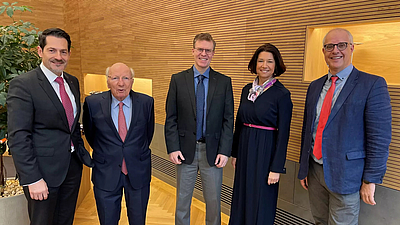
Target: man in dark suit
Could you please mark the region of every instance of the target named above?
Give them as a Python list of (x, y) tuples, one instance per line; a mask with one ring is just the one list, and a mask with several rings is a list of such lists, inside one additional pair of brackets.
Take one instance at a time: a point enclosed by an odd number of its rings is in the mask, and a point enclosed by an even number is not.
[(360, 196), (365, 203), (372, 205), (376, 204), (374, 199), (375, 185), (381, 183), (385, 173), (391, 137), (391, 111), (390, 98), (385, 80), (381, 77), (365, 73), (356, 69), (351, 63), (351, 59), (354, 48), (353, 38), (348, 30), (337, 28), (328, 32), (323, 41), (323, 51), (329, 70), (328, 74), (312, 82), (308, 89), (305, 106), (302, 134), (302, 144), (300, 160), (299, 178), (303, 187), (309, 191), (311, 210), (316, 224), (358, 224), (358, 219), (360, 204)]
[(175, 220), (175, 225), (190, 225), (190, 208), (196, 177), (199, 170), (202, 182), (204, 199), (206, 203), (206, 225), (212, 225), (221, 224), (220, 205), (220, 196), (222, 181), (222, 169), (226, 164), (231, 152), (233, 129), (233, 98), (232, 87), (230, 78), (210, 68), (210, 63), (213, 57), (215, 49), (215, 42), (209, 33), (200, 33), (194, 38), (192, 51), (195, 62), (191, 69), (172, 75), (166, 103), (165, 139), (170, 160), (177, 165), (177, 198)]
[(154, 133), (154, 101), (152, 97), (132, 91), (134, 71), (123, 63), (117, 63), (106, 69), (107, 83), (109, 91), (87, 97), (84, 104), (83, 121), (85, 135), (90, 145), (93, 149), (93, 159), (95, 166), (92, 172), (92, 180), (94, 184), (94, 191), (100, 223), (104, 225), (117, 225), (120, 218), (122, 194), (124, 189), (129, 225), (144, 225), (145, 223), (147, 205), (150, 191), (151, 169), (151, 152), (149, 148)]
[(42, 60), (40, 67), (14, 78), (10, 84), (7, 100), (8, 110), (8, 123), (9, 145), (20, 181), (28, 201), (29, 216), (32, 224), (42, 225), (51, 224), (56, 225), (72, 224), (79, 190), (82, 172), (82, 162), (91, 167), (91, 161), (89, 153), (85, 150), (80, 131), (80, 125), (78, 121), (80, 113), (80, 97), (79, 84), (77, 78), (67, 73), (63, 72), (69, 60), (71, 43), (70, 36), (63, 30), (56, 28), (52, 28), (44, 31), (39, 37), (40, 46), (38, 48), (38, 53)]

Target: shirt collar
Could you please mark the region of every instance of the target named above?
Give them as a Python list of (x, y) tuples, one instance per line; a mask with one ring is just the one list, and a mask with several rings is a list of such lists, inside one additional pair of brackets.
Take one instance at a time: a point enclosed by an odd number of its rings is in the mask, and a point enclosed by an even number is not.
[[(58, 76), (51, 71), (45, 66), (44, 67), (43, 61), (40, 65), (40, 67), (42, 71), (46, 77), (49, 81), (50, 83), (55, 81), (55, 80)], [(64, 80), (63, 73), (64, 72), (62, 72), (61, 76)]]
[[(202, 74), (197, 70), (195, 66), (193, 65), (194, 76), (195, 78), (199, 76), (200, 75)], [(210, 67), (208, 67), (208, 68), (202, 75), (206, 77), (207, 78), (209, 78)]]
[[(125, 103), (123, 104), (128, 107), (129, 108), (130, 108), (132, 103), (130, 95), (129, 95), (121, 102)], [(118, 107), (120, 101), (118, 101), (111, 93), (112, 99), (111, 107), (113, 108)]]
[[(354, 68), (352, 64), (350, 64), (350, 65), (341, 71), (336, 74), (336, 75), (340, 80), (344, 80), (345, 79), (349, 76), (353, 69)], [(328, 75), (328, 79), (329, 79), (333, 76), (329, 70)]]

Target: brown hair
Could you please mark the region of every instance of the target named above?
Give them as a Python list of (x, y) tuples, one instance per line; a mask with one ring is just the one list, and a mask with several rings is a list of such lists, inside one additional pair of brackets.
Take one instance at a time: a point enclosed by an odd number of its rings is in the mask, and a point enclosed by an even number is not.
[(256, 74), (257, 74), (256, 69), (258, 57), (261, 52), (269, 52), (273, 55), (275, 63), (275, 65), (273, 77), (275, 77), (279, 76), (285, 72), (286, 70), (286, 66), (285, 66), (281, 55), (278, 49), (273, 45), (269, 43), (266, 43), (258, 48), (253, 55), (248, 65), (248, 69), (251, 73)]
[(216, 43), (212, 37), (211, 34), (207, 33), (199, 33), (201, 34), (197, 34), (193, 40), (193, 50), (195, 47), (195, 43), (198, 41), (212, 41), (213, 43), (213, 50), (215, 50), (216, 44)]

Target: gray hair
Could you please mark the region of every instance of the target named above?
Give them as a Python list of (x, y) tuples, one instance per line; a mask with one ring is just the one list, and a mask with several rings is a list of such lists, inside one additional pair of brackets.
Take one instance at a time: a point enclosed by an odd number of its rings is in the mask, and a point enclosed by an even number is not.
[[(106, 76), (108, 79), (110, 67), (107, 67), (106, 70)], [(132, 68), (128, 68), (130, 69), (132, 78), (134, 78), (134, 70)]]
[(331, 32), (334, 31), (343, 31), (347, 33), (349, 37), (351, 45), (352, 43), (353, 45), (353, 37), (351, 33), (346, 29), (342, 28), (335, 28), (331, 30), (324, 36), (323, 41), (323, 43), (321, 44), (325, 45), (326, 36)]

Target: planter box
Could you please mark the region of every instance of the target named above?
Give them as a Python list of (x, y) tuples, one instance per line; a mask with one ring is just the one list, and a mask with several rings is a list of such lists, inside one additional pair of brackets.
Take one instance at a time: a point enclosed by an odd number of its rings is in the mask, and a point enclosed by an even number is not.
[[(26, 225), (30, 224), (28, 212), (27, 201), (24, 194), (4, 198), (0, 198), (0, 225)], [(15, 177), (15, 169), (12, 158), (11, 156), (4, 155), (3, 157), (8, 177), (11, 178)]]
[(0, 198), (0, 225), (26, 225), (30, 223), (29, 219), (27, 205), (27, 201), (24, 195), (22, 195), (24, 194), (5, 198)]

